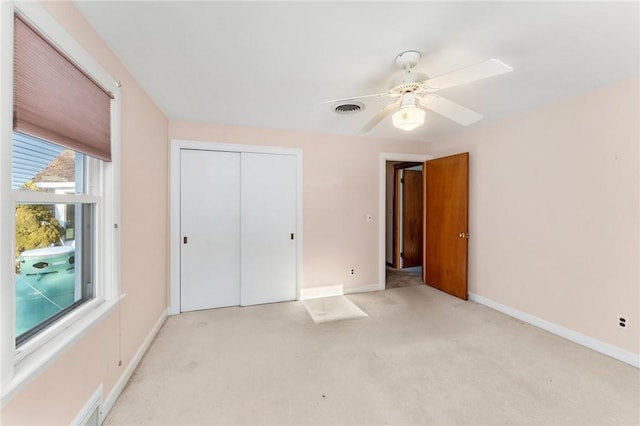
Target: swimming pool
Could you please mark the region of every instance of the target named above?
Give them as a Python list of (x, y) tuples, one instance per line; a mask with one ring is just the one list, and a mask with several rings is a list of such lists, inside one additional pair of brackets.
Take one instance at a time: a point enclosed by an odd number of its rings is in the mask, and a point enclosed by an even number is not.
[(45, 321), (74, 303), (75, 295), (75, 270), (73, 262), (74, 247), (55, 247), (44, 249), (38, 249), (25, 252), (20, 256), (21, 272), (16, 275), (16, 322), (15, 326), (16, 336), (20, 335)]

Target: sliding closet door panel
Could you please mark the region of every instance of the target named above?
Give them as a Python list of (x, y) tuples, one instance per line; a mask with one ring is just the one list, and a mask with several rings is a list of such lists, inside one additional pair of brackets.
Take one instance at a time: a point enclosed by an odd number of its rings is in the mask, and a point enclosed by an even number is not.
[(297, 194), (296, 187), (297, 161), (295, 156), (288, 155), (241, 153), (241, 262), (242, 266), (241, 283), (241, 305), (249, 305), (292, 300), (296, 299), (296, 228)]
[(228, 152), (189, 150), (181, 150), (181, 312), (228, 306), (236, 306), (240, 304), (240, 154)]

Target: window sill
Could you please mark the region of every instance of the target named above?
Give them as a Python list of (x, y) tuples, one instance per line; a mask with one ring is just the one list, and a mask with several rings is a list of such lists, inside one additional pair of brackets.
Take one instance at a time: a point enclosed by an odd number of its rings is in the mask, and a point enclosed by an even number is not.
[(1, 405), (3, 406), (20, 390), (30, 381), (43, 371), (56, 359), (70, 348), (82, 337), (107, 316), (114, 311), (126, 294), (122, 294), (119, 298), (103, 302), (88, 312), (50, 340), (25, 355), (18, 350), (16, 354), (13, 377), (8, 383), (3, 383), (2, 390)]

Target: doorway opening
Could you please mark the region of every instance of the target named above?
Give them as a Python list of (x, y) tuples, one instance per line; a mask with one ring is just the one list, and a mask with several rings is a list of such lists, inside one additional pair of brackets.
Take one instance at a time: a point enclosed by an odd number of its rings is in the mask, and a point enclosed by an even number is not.
[(423, 284), (422, 277), (423, 249), (423, 162), (393, 161), (388, 161), (386, 165), (387, 181), (386, 205), (388, 210), (387, 217), (391, 219), (386, 225), (386, 251), (385, 288), (409, 287)]
[[(384, 218), (380, 223), (380, 269), (379, 273), (380, 281), (380, 291), (387, 288), (402, 287), (422, 284), (422, 230), (418, 232), (420, 238), (419, 241), (407, 241), (419, 246), (419, 253), (410, 253), (416, 248), (410, 248), (405, 254), (404, 240), (401, 236), (401, 232), (404, 228), (404, 221), (395, 234), (399, 238), (394, 239), (394, 227), (398, 228), (398, 221), (394, 222), (394, 205), (402, 201), (400, 186), (396, 191), (400, 197), (394, 197), (394, 188), (398, 180), (407, 178), (406, 183), (417, 175), (408, 176), (417, 171), (421, 177), (424, 162), (434, 157), (420, 154), (380, 153), (380, 210), (379, 217)], [(417, 221), (421, 228), (423, 223), (422, 202), (420, 198), (419, 205), (419, 213), (417, 213)], [(422, 183), (420, 183), (418, 193), (421, 198), (423, 192)], [(416, 201), (414, 196), (410, 194), (405, 199)], [(396, 207), (396, 215), (400, 213)], [(407, 177), (403, 175), (407, 172)]]
[[(421, 233), (423, 238), (424, 261), (422, 281), (430, 286), (464, 300), (468, 299), (467, 273), (468, 235), (469, 152), (465, 152), (435, 159), (430, 156), (422, 156), (414, 154), (380, 154), (380, 201), (379, 216), (386, 219), (380, 221), (379, 240), (380, 283), (378, 290), (386, 289), (387, 253), (394, 249), (387, 250), (389, 240), (393, 242), (393, 237), (387, 235), (387, 223), (393, 223), (393, 208), (387, 209), (387, 170), (393, 168), (393, 162), (423, 162), (423, 207), (424, 229)], [(388, 260), (393, 267), (393, 257)]]

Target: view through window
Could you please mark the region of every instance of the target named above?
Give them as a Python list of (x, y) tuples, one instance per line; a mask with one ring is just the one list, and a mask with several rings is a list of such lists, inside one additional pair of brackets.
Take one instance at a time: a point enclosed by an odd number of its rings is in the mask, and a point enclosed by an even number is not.
[[(12, 185), (17, 201), (15, 207), (15, 280), (16, 344), (20, 344), (71, 310), (94, 297), (93, 260), (93, 246), (95, 223), (95, 204), (82, 199), (89, 185), (91, 159), (85, 155), (39, 139), (15, 132), (13, 136)], [(69, 202), (69, 196), (78, 198), (77, 202)]]

